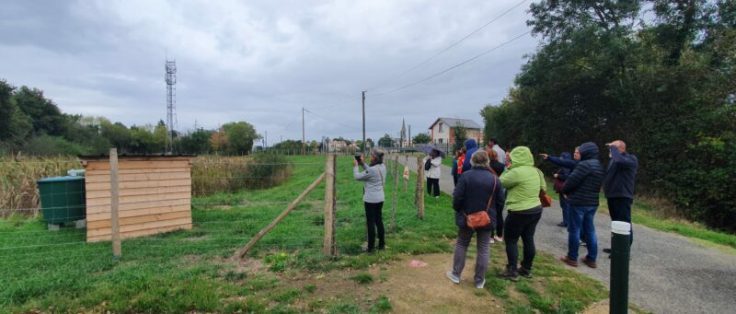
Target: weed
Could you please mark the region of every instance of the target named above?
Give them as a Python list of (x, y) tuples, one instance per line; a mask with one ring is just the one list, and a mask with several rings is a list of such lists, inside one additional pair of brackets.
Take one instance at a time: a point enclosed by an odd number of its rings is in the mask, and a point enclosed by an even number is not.
[(381, 295), (376, 302), (371, 308), (371, 312), (374, 313), (383, 313), (391, 311), (392, 307), (389, 298), (383, 295)]
[(361, 273), (354, 276), (350, 277), (350, 279), (360, 284), (368, 284), (373, 282), (373, 278), (370, 274), (366, 273)]

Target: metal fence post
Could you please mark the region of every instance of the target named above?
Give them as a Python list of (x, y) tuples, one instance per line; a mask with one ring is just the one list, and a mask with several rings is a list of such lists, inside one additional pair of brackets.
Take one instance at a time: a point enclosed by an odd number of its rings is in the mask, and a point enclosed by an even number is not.
[(323, 253), (327, 256), (336, 256), (335, 225), (336, 216), (335, 212), (336, 198), (336, 170), (336, 158), (335, 154), (328, 154), (327, 157), (325, 174), (326, 174), (325, 198), (324, 199), (325, 204), (324, 211), (324, 234)]

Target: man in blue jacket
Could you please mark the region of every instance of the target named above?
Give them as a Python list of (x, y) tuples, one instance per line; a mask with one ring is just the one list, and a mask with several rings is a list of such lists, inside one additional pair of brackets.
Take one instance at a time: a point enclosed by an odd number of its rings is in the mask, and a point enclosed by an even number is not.
[(581, 158), (565, 182), (562, 191), (567, 197), (570, 207), (569, 217), (568, 254), (560, 259), (570, 266), (577, 267), (578, 263), (578, 253), (581, 230), (586, 233), (588, 254), (581, 262), (592, 268), (596, 268), (597, 249), (597, 240), (594, 223), (594, 218), (599, 202), (599, 194), (604, 175), (604, 170), (598, 158), (599, 149), (593, 142), (585, 142), (579, 148)]
[[(610, 159), (603, 185), (604, 192), (607, 200), (610, 216), (612, 221), (623, 221), (631, 223), (631, 208), (633, 201), (636, 174), (638, 167), (638, 160), (636, 156), (626, 152), (626, 144), (621, 140), (617, 140), (607, 144), (610, 154)], [(610, 247), (602, 250), (607, 253), (611, 252)], [(631, 243), (633, 243), (633, 229), (630, 238)]]

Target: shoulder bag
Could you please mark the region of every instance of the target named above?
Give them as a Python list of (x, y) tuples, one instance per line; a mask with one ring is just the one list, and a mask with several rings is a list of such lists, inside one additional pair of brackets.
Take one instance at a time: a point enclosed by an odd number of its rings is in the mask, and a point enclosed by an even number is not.
[(496, 181), (494, 178), (494, 182), (490, 197), (488, 201), (487, 207), (483, 210), (475, 212), (470, 214), (466, 214), (466, 225), (470, 228), (475, 230), (484, 228), (490, 225), (491, 221), (490, 217), (487, 212), (492, 205), (492, 201), (496, 190)]
[(546, 182), (544, 181), (544, 177), (541, 171), (542, 170), (537, 169), (538, 172), (540, 177), (540, 184), (539, 197), (541, 204), (542, 208), (550, 207), (552, 204), (552, 198), (540, 187), (546, 185)]

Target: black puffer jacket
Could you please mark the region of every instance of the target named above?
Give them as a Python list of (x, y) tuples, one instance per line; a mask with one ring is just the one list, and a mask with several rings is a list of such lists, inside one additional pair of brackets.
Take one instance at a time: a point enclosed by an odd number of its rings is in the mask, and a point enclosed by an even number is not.
[(505, 201), (505, 196), (502, 190), (502, 186), (500, 181), (489, 169), (480, 167), (473, 167), (468, 171), (463, 173), (460, 177), (453, 193), (453, 207), (455, 211), (455, 219), (456, 225), (460, 228), (467, 228), (465, 215), (482, 210), (486, 210), (492, 192), (494, 195), (493, 203), (487, 212), (492, 219), (492, 224), (483, 230), (491, 230), (495, 224), (496, 220), (496, 207), (503, 208)]
[(567, 195), (569, 204), (573, 206), (599, 206), (599, 194), (604, 176), (604, 170), (598, 158), (599, 150), (597, 146), (591, 142), (586, 142), (579, 147), (581, 157), (581, 161), (577, 163), (574, 169), (565, 182), (563, 189), (563, 193)]

